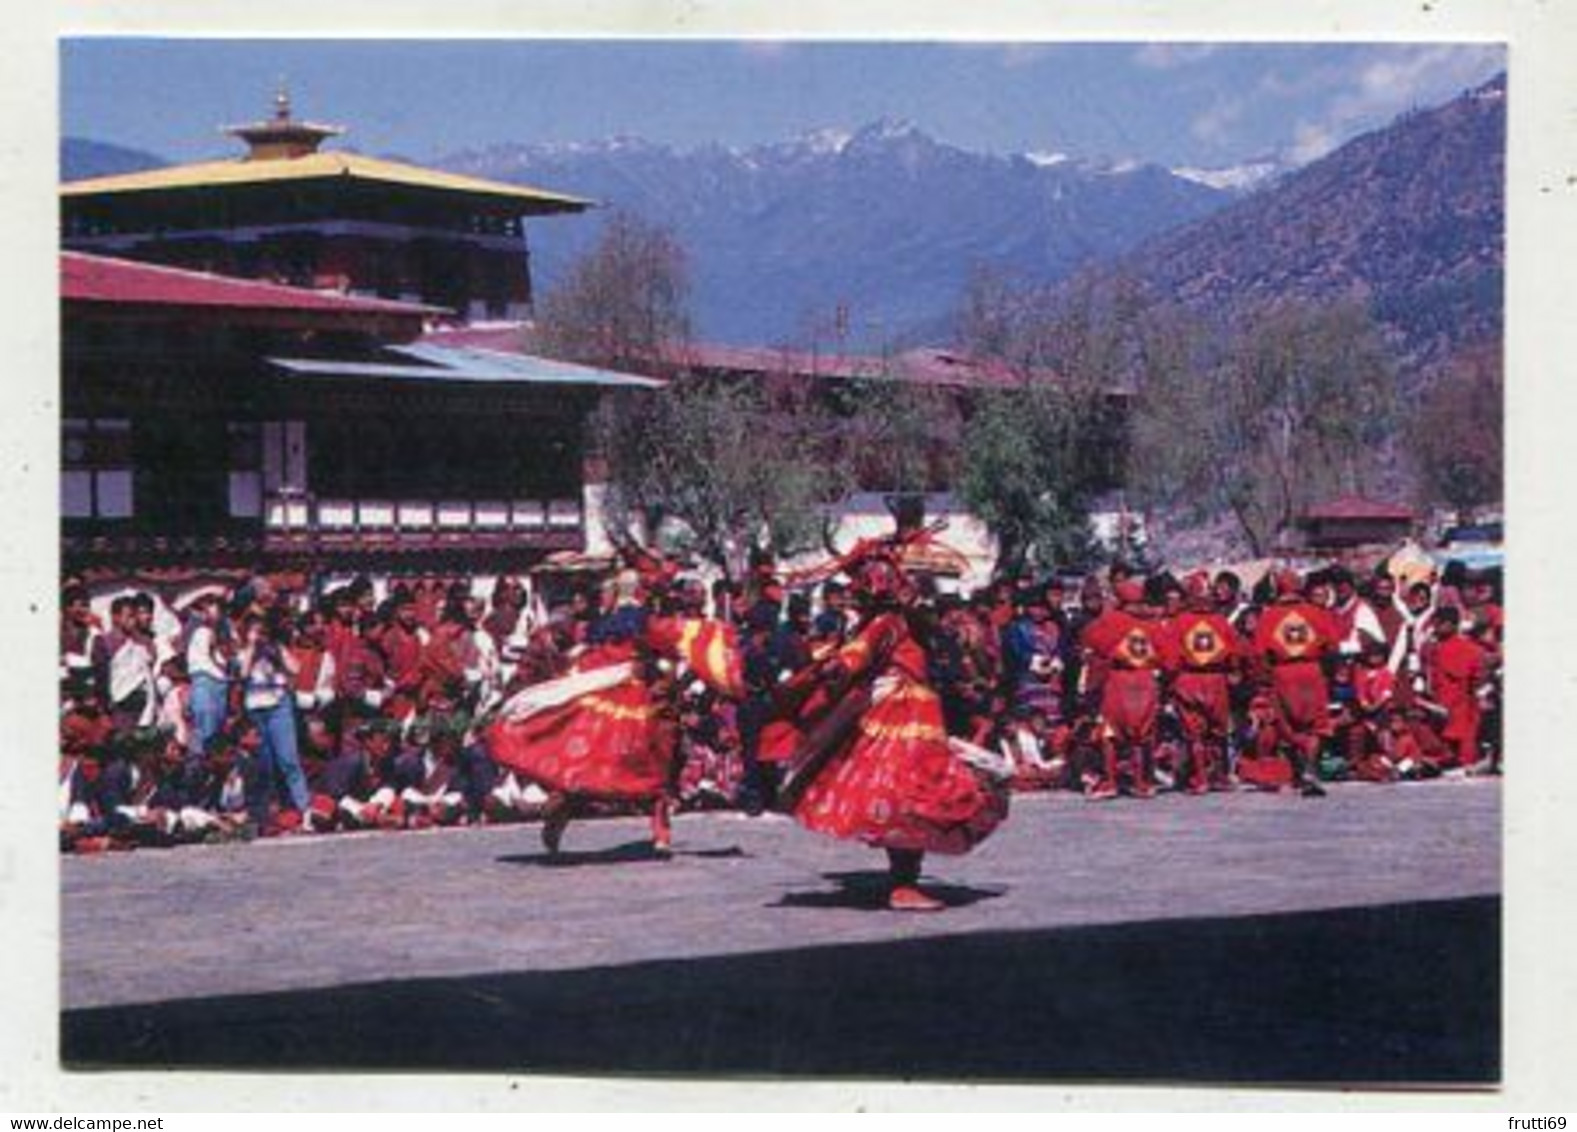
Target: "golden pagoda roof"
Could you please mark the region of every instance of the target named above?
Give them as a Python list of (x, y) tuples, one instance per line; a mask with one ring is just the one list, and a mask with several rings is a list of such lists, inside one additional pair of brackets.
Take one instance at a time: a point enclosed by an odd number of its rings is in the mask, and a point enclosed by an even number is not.
[(326, 151), (296, 157), (256, 160), (243, 158), (188, 164), (62, 183), (61, 196), (71, 198), (284, 182), (288, 183), (341, 177), (358, 181), (472, 195), (523, 206), (537, 213), (581, 211), (595, 204), (591, 200), (525, 186), (460, 175), (343, 151)]

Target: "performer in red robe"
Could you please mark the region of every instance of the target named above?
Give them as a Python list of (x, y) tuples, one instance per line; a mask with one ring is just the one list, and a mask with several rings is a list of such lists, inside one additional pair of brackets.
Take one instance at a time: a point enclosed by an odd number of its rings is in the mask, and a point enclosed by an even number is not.
[[(779, 758), (790, 748), (790, 780), (779, 792), (779, 803), (808, 829), (884, 849), (890, 862), (889, 908), (902, 911), (935, 911), (946, 905), (918, 888), (925, 853), (962, 854), (988, 836), (1007, 814), (1011, 767), (1004, 759), (947, 735), (940, 696), (928, 685), (923, 616), (914, 606), (915, 591), (899, 564), (896, 541), (864, 542), (838, 564), (853, 577), (853, 589), (863, 614), (855, 637), (811, 666), (796, 681), (811, 692), (771, 744), (763, 740), (763, 759)], [(780, 741), (786, 727), (798, 740), (790, 745)]]
[(1130, 789), (1135, 798), (1154, 797), (1152, 758), (1160, 700), (1159, 678), (1169, 662), (1171, 639), (1160, 620), (1149, 616), (1143, 605), (1143, 584), (1127, 577), (1114, 585), (1115, 606), (1105, 611), (1082, 632), (1082, 645), (1106, 671), (1101, 693), (1098, 734), (1103, 764), (1103, 779), (1089, 790), (1088, 799), (1098, 801), (1118, 796), (1119, 751), (1128, 756)]
[(1231, 729), (1229, 676), (1241, 665), (1242, 643), (1229, 621), (1216, 609), (1207, 575), (1196, 573), (1183, 580), (1186, 596), (1185, 608), (1171, 622), (1173, 636), (1169, 652), (1178, 668), (1169, 694), (1181, 720), (1189, 766), (1187, 789), (1191, 794), (1203, 794), (1214, 788), (1229, 788), (1225, 746)]
[(1446, 714), (1439, 734), (1453, 753), (1455, 767), (1471, 768), (1478, 762), (1479, 736), (1482, 719), (1480, 695), (1489, 678), (1489, 653), (1478, 641), (1460, 631), (1461, 616), (1455, 607), (1443, 607), (1434, 618), (1435, 640), (1427, 647), (1424, 658), (1426, 677), (1431, 698)]
[(542, 839), (550, 851), (557, 851), (566, 827), (584, 798), (637, 801), (651, 805), (653, 847), (665, 853), (671, 841), (672, 769), (677, 734), (655, 685), (655, 662), (660, 656), (684, 663), (697, 677), (722, 695), (739, 696), (742, 691), (739, 651), (733, 628), (716, 621), (652, 615), (642, 605), (643, 589), (639, 574), (622, 570), (611, 586), (609, 612), (591, 626), (587, 645), (564, 676), (522, 688), (501, 706), (497, 719), (484, 732), (484, 743), (495, 761), (546, 788), (551, 796), (544, 812)]
[(1332, 731), (1329, 715), (1329, 694), (1321, 666), (1322, 657), (1338, 648), (1341, 633), (1325, 609), (1303, 598), (1300, 579), (1294, 571), (1282, 571), (1276, 576), (1277, 600), (1263, 611), (1256, 628), (1253, 647), (1256, 656), (1269, 667), (1269, 693), (1276, 711), (1273, 724), (1258, 729), (1256, 736), (1256, 757), (1271, 758), (1283, 747), (1291, 758), (1294, 776), (1305, 796), (1322, 796), (1325, 792), (1317, 781), (1317, 762), (1321, 743)]

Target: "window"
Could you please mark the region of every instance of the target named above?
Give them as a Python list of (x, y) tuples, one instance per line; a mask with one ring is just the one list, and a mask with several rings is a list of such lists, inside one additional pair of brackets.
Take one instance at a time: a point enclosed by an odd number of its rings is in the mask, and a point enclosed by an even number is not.
[(401, 418), (366, 416), (350, 420), (339, 419), (313, 423), (311, 479), (314, 492), (323, 497), (442, 499), (541, 499), (578, 497), (580, 491), (581, 447), (578, 435), (561, 425), (523, 423), (516, 416)]
[(263, 489), (262, 428), (258, 422), (229, 422), (228, 427), (229, 513), (232, 518), (260, 518), (263, 512)]
[(124, 419), (67, 418), (63, 422), (61, 511), (66, 519), (127, 519), (133, 515), (133, 474), (131, 454), (131, 421)]

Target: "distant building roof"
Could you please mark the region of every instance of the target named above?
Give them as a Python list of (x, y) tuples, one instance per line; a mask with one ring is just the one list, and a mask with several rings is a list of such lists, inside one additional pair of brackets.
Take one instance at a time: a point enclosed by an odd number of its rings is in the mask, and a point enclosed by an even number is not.
[(583, 366), (522, 354), (467, 347), (447, 347), (421, 342), (409, 345), (391, 347), (389, 352), (408, 360), (402, 362), (276, 357), (268, 361), (293, 376), (303, 378), (365, 378), (456, 383), (480, 383), (525, 386), (628, 388), (661, 388), (665, 383), (653, 378), (593, 367)]
[[(1056, 382), (1058, 375), (1046, 368), (1026, 372), (994, 359), (975, 359), (937, 346), (917, 348), (888, 356), (693, 342), (671, 347), (652, 367), (666, 372), (694, 370), (761, 375), (784, 375), (826, 380), (885, 381), (954, 388), (1010, 388), (1031, 381)], [(480, 348), (509, 353), (523, 353), (527, 340), (526, 326), (516, 321), (454, 327), (440, 326), (426, 332), (421, 341), (436, 345)], [(1111, 396), (1128, 396), (1128, 391), (1114, 388), (1108, 391)]]
[(953, 351), (932, 347), (918, 348), (887, 356), (736, 346), (703, 343), (686, 345), (677, 351), (672, 361), (697, 368), (769, 374), (777, 373), (837, 380), (885, 380), (944, 387), (1012, 387), (1030, 381), (1057, 379), (1053, 371), (1042, 369), (1025, 372), (998, 360), (972, 358)]
[(463, 194), (511, 207), (521, 213), (540, 214), (583, 211), (594, 201), (526, 186), (481, 179), (343, 151), (328, 151), (258, 160), (239, 158), (167, 167), (63, 183), (59, 193), (68, 200), (98, 196), (147, 193), (272, 183), (286, 184), (335, 179)]
[(1373, 500), (1355, 495), (1346, 495), (1310, 507), (1304, 514), (1305, 521), (1368, 520), (1405, 522), (1414, 519), (1414, 513), (1407, 507)]
[(443, 313), (442, 308), (315, 290), (75, 252), (60, 252), (61, 298), (73, 302), (267, 310), (398, 316), (421, 319)]

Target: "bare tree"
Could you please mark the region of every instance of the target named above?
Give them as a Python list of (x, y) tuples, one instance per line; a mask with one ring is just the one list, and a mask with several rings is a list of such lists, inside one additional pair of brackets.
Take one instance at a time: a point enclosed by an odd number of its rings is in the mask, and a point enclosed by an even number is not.
[(1418, 477), (1420, 491), (1426, 502), (1444, 502), (1468, 518), (1477, 508), (1502, 500), (1504, 488), (1504, 383), (1501, 345), (1497, 340), (1463, 354), (1420, 395), (1419, 409), (1406, 432), (1407, 451)]
[(1305, 510), (1323, 496), (1338, 492), (1362, 493), (1375, 476), (1394, 431), (1394, 374), (1390, 355), (1365, 307), (1353, 301), (1323, 306), (1287, 300), (1266, 308), (1242, 327), (1218, 334), (1176, 315), (1150, 322), (1139, 370), (1131, 468), (1135, 487), (1149, 503), (1206, 513), (1229, 512), (1251, 553), (1261, 555), (1283, 544)]
[(686, 254), (673, 233), (627, 213), (614, 212), (607, 221), (595, 246), (572, 266), (564, 280), (540, 301), (534, 340), (537, 347), (552, 355), (586, 363), (640, 369), (658, 363), (667, 351), (688, 340), (690, 331), (688, 266)]

